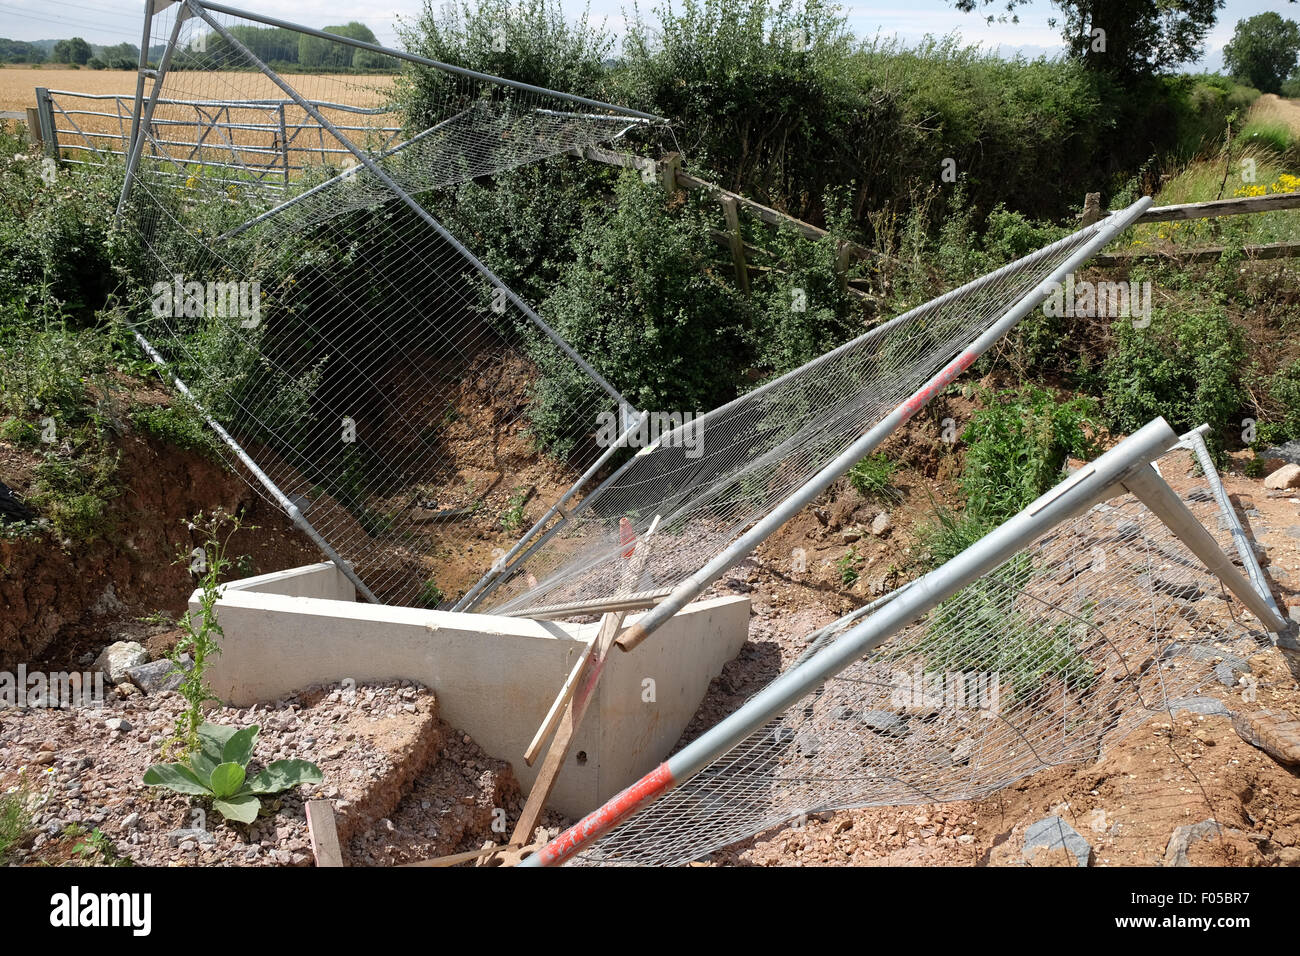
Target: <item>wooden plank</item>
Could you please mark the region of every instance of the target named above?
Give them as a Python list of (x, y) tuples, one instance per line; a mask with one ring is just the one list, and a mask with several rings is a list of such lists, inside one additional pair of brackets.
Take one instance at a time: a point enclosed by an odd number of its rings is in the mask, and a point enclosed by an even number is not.
[(546, 716), (524, 754), (525, 765), (532, 766), (542, 745), (551, 734), (559, 722), (577, 687), (581, 676), (595, 652), (600, 638), (599, 630), (587, 645), (584, 652), (580, 654)]
[[(756, 257), (770, 258), (770, 253), (750, 243), (744, 243), (743, 247), (746, 257), (748, 274), (751, 280), (766, 273), (773, 272), (783, 273), (785, 271), (768, 266), (756, 265), (753, 260)], [(867, 283), (866, 279), (847, 279), (842, 272), (841, 277), (846, 291), (855, 296), (876, 303), (878, 298), (865, 289), (855, 287), (854, 283)], [(731, 241), (728, 233), (717, 229), (709, 229), (710, 236), (722, 246), (730, 247)]]
[[(1101, 254), (1093, 257), (1091, 264), (1095, 266), (1109, 266), (1126, 264), (1141, 260), (1166, 259), (1179, 262), (1193, 262), (1214, 261), (1220, 258), (1226, 250), (1224, 246), (1211, 246), (1192, 249), (1177, 249)], [(1289, 242), (1241, 246), (1241, 252), (1245, 258), (1262, 260), (1300, 256), (1300, 243)]]
[(641, 171), (644, 175), (648, 172), (653, 174), (657, 172), (655, 166), (654, 159), (592, 147), (570, 150), (569, 155), (623, 168), (635, 169)]
[(530, 791), (511, 838), (511, 843), (518, 845), (530, 844), (548, 798), (562, 768), (603, 671), (615, 641), (621, 631), (624, 612), (616, 611), (603, 616), (597, 638), (595, 654), (589, 657), (577, 690), (565, 708), (558, 729)]
[[(815, 240), (824, 238), (830, 234), (823, 229), (687, 173), (680, 168), (680, 156), (676, 153), (668, 153), (660, 165), (665, 189), (669, 189), (668, 174), (670, 166), (673, 174), (674, 186), (689, 190), (705, 190), (717, 198), (730, 197), (749, 214), (771, 225), (791, 227), (807, 238)], [(654, 161), (645, 158), (603, 149), (590, 147), (569, 151), (571, 155), (610, 165), (645, 170), (645, 163)], [(851, 254), (865, 260), (875, 260), (876, 253), (855, 243), (847, 242)]]
[(825, 238), (829, 233), (825, 230), (769, 207), (761, 204), (682, 171), (677, 174), (677, 183), (687, 189), (706, 191), (720, 201), (724, 198), (732, 199), (749, 214), (771, 225), (791, 227), (807, 238), (815, 240)]
[(1137, 223), (1188, 220), (1300, 208), (1300, 193), (1283, 193), (1263, 196), (1237, 198), (1195, 203), (1152, 207), (1137, 219)]
[(620, 597), (603, 598), (532, 608), (509, 612), (502, 616), (518, 616), (541, 620), (550, 620), (582, 614), (602, 614), (614, 611), (628, 611), (648, 608), (654, 606), (671, 592), (672, 588), (662, 588), (654, 591)]
[[(720, 200), (724, 197), (734, 199), (739, 207), (760, 220), (774, 226), (788, 226), (809, 239), (818, 240), (830, 235), (826, 230), (764, 205), (679, 170), (676, 181), (683, 188), (706, 191)], [(847, 240), (845, 242), (851, 255), (873, 262), (879, 256), (871, 250)]]
[(400, 864), (404, 867), (448, 867), (475, 860), (498, 853), (508, 848), (504, 845), (495, 845), (476, 850), (463, 852), (426, 860)]
[(327, 800), (308, 800), (305, 805), (305, 809), (312, 849), (318, 867), (344, 867), (342, 852), (331, 802)]
[(34, 107), (30, 107), (26, 109), (26, 120), (30, 138), (35, 145), (39, 146), (43, 146), (43, 142), (38, 109)]

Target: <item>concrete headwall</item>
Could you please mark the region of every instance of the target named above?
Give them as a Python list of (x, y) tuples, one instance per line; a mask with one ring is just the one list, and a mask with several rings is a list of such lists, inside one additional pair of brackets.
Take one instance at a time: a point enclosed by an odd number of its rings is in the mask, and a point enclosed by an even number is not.
[[(521, 757), (570, 671), (599, 626), (356, 603), (350, 582), (330, 564), (323, 564), (228, 585), (215, 608), (224, 633), (221, 652), (206, 672), (215, 695), (239, 707), (283, 696), (306, 686), (354, 680), (414, 679), (436, 692), (444, 720), (472, 736), (490, 755), (509, 761), (525, 790), (537, 773)], [(631, 653), (614, 650), (548, 804), (571, 816), (582, 815), (642, 776), (666, 756), (695, 712), (710, 683), (747, 640), (749, 599), (730, 597), (692, 603)]]

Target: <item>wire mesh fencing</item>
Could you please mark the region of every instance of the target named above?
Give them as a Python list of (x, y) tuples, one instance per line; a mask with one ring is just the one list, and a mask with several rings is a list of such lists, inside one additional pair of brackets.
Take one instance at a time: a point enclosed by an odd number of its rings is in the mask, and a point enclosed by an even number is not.
[[(589, 864), (670, 865), (684, 863), (778, 825), (830, 810), (979, 799), (1041, 769), (1091, 759), (1144, 719), (1183, 704), (1209, 682), (1237, 682), (1226, 661), (1250, 656), (1269, 636), (1243, 614), (1243, 607), (1169, 529), (1133, 495), (1124, 493), (1055, 528), (831, 678), (694, 776), (585, 850), (576, 860)], [(1204, 474), (1195, 476), (1192, 451), (1181, 447), (1164, 455), (1158, 466), (1175, 480), (1185, 504), (1225, 550), (1231, 549), (1235, 517), (1225, 513)], [(861, 616), (853, 614), (824, 630), (821, 643), (833, 642)]]
[[(622, 598), (663, 595), (720, 553), (745, 529), (799, 489), (964, 352), (1015, 304), (1041, 287), (1067, 261), (1096, 242), (1103, 223), (1086, 228), (900, 316), (724, 406), (654, 433), (643, 424), (644, 448), (566, 514), (557, 518), (463, 605), (506, 614), (535, 614)], [(623, 572), (623, 554), (634, 539), (640, 568), (634, 581)]]
[[(413, 193), (492, 173), (616, 136), (640, 119), (622, 110), (409, 60), (392, 51), (359, 47), (190, 0), (152, 19), (153, 44), (165, 45), (157, 80), (141, 99), (137, 156), (129, 165), (122, 207), (148, 297), (134, 330), (225, 434), (277, 503), (300, 516), (378, 601), (436, 606), (455, 583), (432, 577), (455, 537), (446, 524), (528, 489), (562, 489), (600, 453), (591, 437), (600, 413), (618, 407), (621, 395), (434, 219)], [(265, 62), (277, 43), (315, 44), (316, 73), (282, 76)], [(588, 384), (572, 402), (538, 412), (538, 381), (578, 377)], [(400, 83), (419, 83), (421, 109), (398, 112), (394, 99)], [(477, 575), (490, 560), (480, 553), (471, 573)]]

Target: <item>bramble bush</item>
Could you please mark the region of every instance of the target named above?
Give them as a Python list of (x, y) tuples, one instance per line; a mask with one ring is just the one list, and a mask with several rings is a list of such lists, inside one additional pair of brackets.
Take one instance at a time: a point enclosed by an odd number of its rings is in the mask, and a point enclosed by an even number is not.
[[(748, 303), (732, 283), (721, 276), (723, 269), (704, 214), (690, 197), (682, 208), (670, 209), (663, 190), (629, 173), (617, 181), (613, 209), (589, 216), (575, 244), (573, 259), (562, 267), (558, 284), (541, 309), (551, 325), (639, 408), (678, 411), (710, 409), (735, 396), (741, 371), (747, 366)], [(534, 398), (534, 433), (549, 448), (565, 411), (583, 405), (583, 394), (595, 386), (552, 348), (534, 349), (542, 374)]]
[(1240, 377), (1247, 358), (1244, 334), (1219, 305), (1203, 304), (1200, 308), (1179, 310), (1153, 308), (1150, 327), (1136, 329), (1129, 319), (1121, 319), (1112, 326), (1113, 340), (1100, 374), (1104, 390), (1103, 409), (1113, 430), (1134, 432), (1156, 416), (1162, 416), (1180, 433), (1207, 422), (1211, 427), (1206, 443), (1217, 457), (1224, 453), (1226, 437), (1236, 429), (1247, 397)]

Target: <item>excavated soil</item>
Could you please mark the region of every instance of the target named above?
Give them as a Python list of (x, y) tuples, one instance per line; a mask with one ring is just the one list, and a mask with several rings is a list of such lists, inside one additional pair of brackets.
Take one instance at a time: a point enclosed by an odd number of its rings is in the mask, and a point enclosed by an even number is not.
[[(87, 545), (64, 544), (47, 535), (37, 538), (0, 538), (0, 669), (13, 670), (19, 662), (52, 670), (70, 669), (84, 656), (117, 639), (146, 640), (167, 629), (144, 626), (139, 619), (159, 611), (174, 617), (182, 612), (194, 585), (187, 566), (176, 563), (178, 555), (201, 544), (184, 522), (201, 511), (223, 510), (241, 515), (252, 528), (236, 533), (227, 553), (245, 569), (238, 576), (278, 570), (320, 560), (319, 554), (292, 526), (286, 517), (216, 461), (132, 435), (120, 439), (119, 484), (123, 491), (113, 505), (117, 526), (104, 537)], [(3, 477), (16, 491), (26, 492), (36, 456), (1, 442)]]

